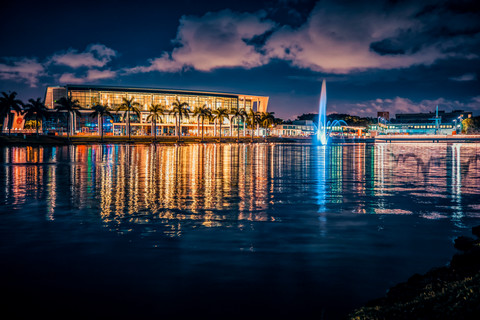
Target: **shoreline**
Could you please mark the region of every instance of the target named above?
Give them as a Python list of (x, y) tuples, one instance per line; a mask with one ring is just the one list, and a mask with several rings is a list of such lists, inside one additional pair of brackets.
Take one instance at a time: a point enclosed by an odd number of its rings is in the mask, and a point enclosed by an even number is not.
[[(179, 141), (177, 136), (159, 136), (155, 139), (150, 136), (132, 136), (129, 140), (128, 136), (104, 136), (103, 140), (98, 136), (72, 136), (69, 138), (65, 136), (33, 135), (0, 135), (0, 146), (63, 145), (94, 144), (156, 144), (163, 145), (184, 144), (207, 143), (286, 143), (315, 144), (315, 140), (311, 137), (279, 137), (275, 136), (263, 137), (254, 137), (253, 139), (249, 136), (239, 138), (228, 136), (204, 137), (203, 141), (200, 137), (194, 136), (188, 136), (182, 137)], [(345, 137), (341, 138), (333, 137), (330, 138), (330, 144), (334, 145), (339, 144), (359, 144), (422, 143), (480, 143), (480, 136), (466, 136), (440, 137), (412, 137), (412, 138), (389, 136), (383, 136), (372, 138), (357, 138)]]
[(10, 135), (12, 136), (4, 135), (0, 137), (0, 145), (13, 146), (36, 145), (67, 145), (90, 144), (162, 144), (170, 145), (179, 144), (210, 143), (297, 143), (312, 143), (312, 139), (299, 138), (263, 137), (254, 137), (252, 142), (252, 137), (239, 137), (241, 138), (226, 136), (228, 137), (204, 137), (203, 141), (200, 137), (193, 136), (183, 137), (179, 140), (177, 136), (159, 136), (155, 139), (149, 136), (132, 136), (129, 140), (128, 136), (104, 136), (103, 140), (98, 136), (73, 136), (69, 138), (65, 136), (51, 136), (39, 135), (38, 137), (34, 135), (20, 136)]
[(348, 319), (352, 320), (383, 319), (476, 319), (480, 313), (480, 225), (472, 228), (472, 233), (477, 239), (465, 236), (461, 236), (455, 239), (454, 247), (461, 252), (454, 255), (447, 266), (433, 268), (423, 275), (417, 274), (410, 277), (406, 282), (400, 283), (389, 289), (384, 297), (379, 298), (369, 301), (362, 307), (355, 310), (348, 315)]

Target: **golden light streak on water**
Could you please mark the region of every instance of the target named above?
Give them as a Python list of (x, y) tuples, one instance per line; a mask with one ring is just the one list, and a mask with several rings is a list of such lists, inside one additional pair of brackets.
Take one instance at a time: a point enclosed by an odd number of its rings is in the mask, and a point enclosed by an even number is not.
[[(467, 195), (479, 194), (480, 164), (479, 147), (473, 144), (421, 144), (333, 145), (318, 153), (319, 146), (286, 146), (270, 144), (196, 144), (183, 146), (141, 145), (104, 145), (56, 147), (16, 147), (4, 149), (1, 153), (5, 163), (1, 168), (5, 186), (2, 199), (8, 199), (10, 206), (19, 207), (34, 199), (47, 198), (45, 215), (48, 220), (54, 220), (59, 204), (66, 201), (77, 211), (98, 211), (98, 216), (110, 227), (120, 231), (123, 221), (146, 224), (159, 219), (171, 236), (181, 235), (184, 223), (199, 221), (203, 227), (214, 227), (228, 224), (232, 221), (273, 221), (278, 218), (268, 213), (268, 209), (288, 202), (288, 197), (277, 197), (290, 188), (289, 179), (295, 179), (295, 192), (299, 194), (311, 192), (312, 186), (318, 185), (318, 204), (324, 211), (326, 204), (338, 206), (350, 203), (349, 194), (368, 199), (371, 203), (355, 199), (352, 212), (366, 214), (411, 214), (411, 209), (391, 206), (390, 197), (396, 194), (407, 194), (420, 202), (435, 199), (451, 199), (455, 213), (451, 218), (459, 223), (465, 216), (463, 198)], [(443, 218), (444, 214), (434, 212), (422, 214), (427, 219)]]

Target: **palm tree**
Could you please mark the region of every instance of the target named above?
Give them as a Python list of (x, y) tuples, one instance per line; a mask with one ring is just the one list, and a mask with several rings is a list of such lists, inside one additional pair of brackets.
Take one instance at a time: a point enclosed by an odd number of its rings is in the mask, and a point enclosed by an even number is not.
[(106, 105), (99, 104), (95, 104), (90, 108), (94, 111), (90, 114), (91, 119), (97, 117), (98, 119), (98, 127), (99, 133), (101, 137), (101, 141), (103, 142), (103, 137), (104, 133), (103, 126), (103, 118), (105, 117), (109, 117), (113, 119), (113, 116), (110, 111), (111, 111), (110, 107)]
[(251, 142), (253, 142), (255, 127), (256, 125), (259, 121), (259, 113), (254, 111), (252, 110), (254, 109), (249, 109), (248, 113), (247, 114), (247, 119), (250, 125), (252, 130), (251, 135)]
[(239, 124), (240, 122), (240, 118), (243, 122), (245, 120), (246, 114), (244, 109), (241, 109), (237, 108), (232, 111), (232, 116), (233, 114), (232, 120), (234, 119), (238, 119), (237, 122), (237, 142), (239, 142), (240, 130)]
[[(260, 115), (260, 120), (259, 122), (261, 126), (265, 129), (266, 136), (267, 136), (268, 135), (268, 131), (267, 131), (270, 126), (275, 123), (275, 121), (274, 112), (262, 112)], [(266, 139), (266, 137), (265, 136), (265, 141)]]
[(202, 126), (201, 137), (202, 135), (201, 141), (205, 140), (204, 139), (204, 120), (205, 118), (209, 118), (212, 116), (212, 112), (210, 108), (205, 104), (204, 105), (200, 107), (196, 107), (194, 111), (194, 116), (197, 116), (197, 132), (199, 131), (198, 128), (198, 127), (200, 123), (200, 118), (202, 119), (201, 122)]
[(243, 119), (243, 135), (245, 138), (246, 134), (246, 124), (248, 117), (248, 115), (245, 109), (243, 109), (242, 107), (241, 112)]
[(228, 117), (228, 110), (225, 108), (218, 108), (212, 112), (216, 120), (219, 124), (220, 128), (220, 141), (221, 139), (222, 123), (224, 118), (227, 117)]
[(24, 114), (25, 117), (30, 117), (34, 115), (35, 115), (36, 125), (36, 135), (38, 138), (39, 132), (39, 125), (38, 127), (39, 120), (45, 118), (48, 114), (47, 108), (41, 98), (37, 98), (36, 100), (32, 99), (29, 99), (29, 103), (25, 106), (26, 108)]
[(0, 120), (4, 120), (3, 121), (2, 131), (4, 131), (5, 127), (9, 127), (8, 128), (10, 136), (11, 131), (11, 127), (8, 126), (10, 111), (13, 110), (17, 112), (21, 112), (24, 105), (22, 101), (16, 98), (17, 92), (10, 92), (7, 94), (6, 92), (2, 92), (2, 96), (0, 96)]
[(180, 102), (177, 97), (177, 99), (172, 103), (172, 108), (170, 112), (171, 115), (172, 113), (175, 117), (175, 121), (176, 121), (175, 125), (177, 130), (178, 140), (180, 140), (181, 132), (181, 122), (183, 117), (187, 118), (188, 120), (189, 116), (189, 111), (188, 106), (189, 106), (187, 102)]
[(147, 121), (152, 121), (153, 127), (154, 139), (156, 142), (156, 137), (157, 129), (156, 125), (158, 120), (162, 121), (161, 120), (161, 116), (164, 114), (165, 110), (165, 106), (160, 104), (152, 104), (149, 108), (149, 114), (147, 118)]
[(140, 116), (140, 111), (138, 107), (141, 105), (137, 102), (135, 102), (133, 97), (129, 99), (122, 97), (122, 103), (117, 107), (116, 111), (117, 113), (120, 111), (125, 111), (126, 119), (126, 129), (128, 133), (129, 140), (131, 139), (130, 116), (130, 112), (134, 112), (139, 118)]
[(275, 118), (274, 121), (273, 125), (276, 126), (284, 123), (284, 120), (280, 118)]
[(73, 101), (71, 97), (63, 97), (58, 100), (54, 102), (57, 104), (56, 108), (58, 112), (66, 111), (67, 119), (67, 137), (70, 138), (71, 125), (71, 115), (74, 114), (78, 116), (79, 117), (81, 117), (81, 114), (79, 110), (81, 108), (78, 100), (76, 99), (74, 100)]

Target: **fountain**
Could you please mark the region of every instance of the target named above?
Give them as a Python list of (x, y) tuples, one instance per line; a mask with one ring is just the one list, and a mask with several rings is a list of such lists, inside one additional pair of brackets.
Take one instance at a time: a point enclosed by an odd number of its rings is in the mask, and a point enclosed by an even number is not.
[(324, 78), (322, 85), (320, 97), (319, 110), (319, 121), (317, 133), (317, 141), (322, 145), (327, 145), (329, 137), (333, 127), (337, 125), (347, 125), (346, 121), (340, 120), (334, 120), (334, 122), (326, 121), (326, 83)]

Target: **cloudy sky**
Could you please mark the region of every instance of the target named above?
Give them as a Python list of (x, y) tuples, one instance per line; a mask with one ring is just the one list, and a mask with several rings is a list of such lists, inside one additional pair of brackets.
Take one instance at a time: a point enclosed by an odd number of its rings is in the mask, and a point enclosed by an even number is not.
[(43, 97), (47, 85), (87, 84), (204, 90), (265, 95), (270, 97), (269, 110), (284, 119), (293, 119), (302, 113), (317, 112), (321, 81), (326, 78), (328, 95), (327, 111), (364, 116), (376, 116), (376, 111), (404, 112), (433, 111), (437, 104), (441, 110), (465, 109), (480, 115), (480, 13), (477, 0), (467, 1), (332, 1), (216, 1), (177, 0), (168, 2), (96, 1), (39, 1), (35, 4), (18, 0), (3, 4), (0, 25), (2, 44), (0, 48), (0, 91), (17, 91), (21, 99)]

